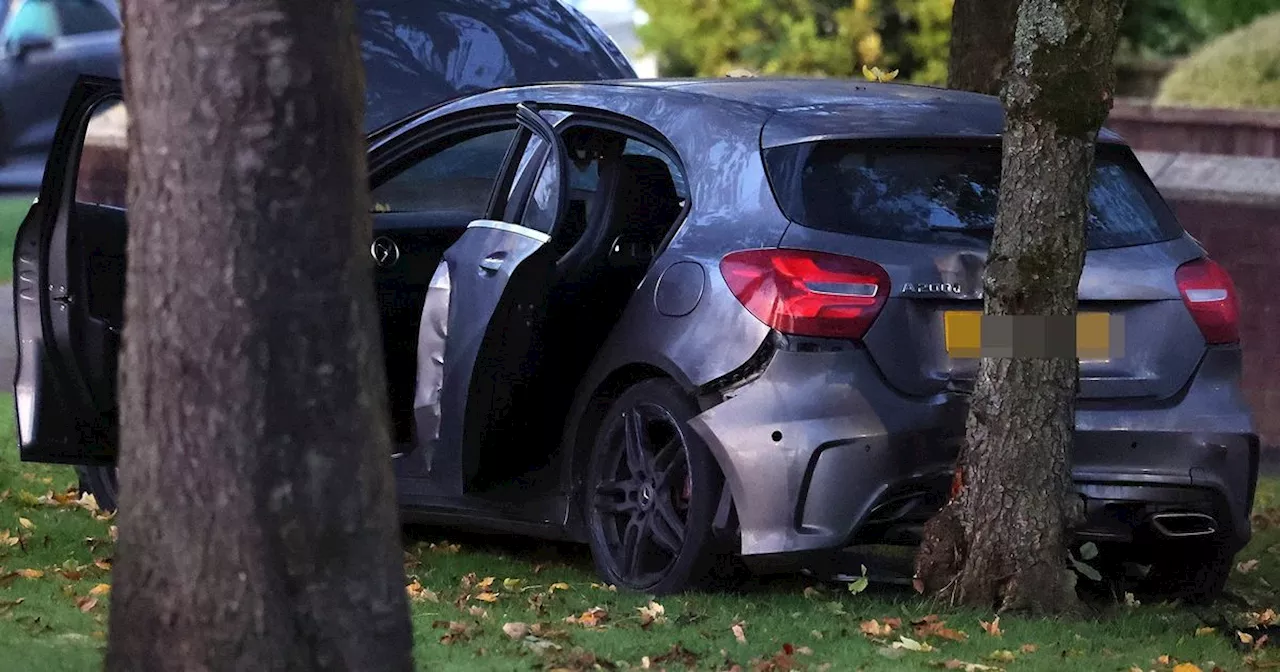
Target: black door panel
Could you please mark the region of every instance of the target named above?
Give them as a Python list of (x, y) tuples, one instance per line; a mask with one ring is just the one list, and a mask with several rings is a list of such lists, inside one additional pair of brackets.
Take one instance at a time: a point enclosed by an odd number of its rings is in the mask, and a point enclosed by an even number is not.
[(92, 135), (95, 161), (113, 162), (123, 158), (122, 134), (113, 133), (121, 118), (102, 114), (119, 102), (119, 82), (98, 78), (82, 78), (76, 83), (60, 122), (39, 197), (15, 238), (15, 309), (19, 351), (15, 388), (21, 458), (32, 461), (87, 463), (109, 462), (114, 457), (117, 439), (115, 381), (118, 324), (108, 322), (113, 312), (118, 316), (124, 273), (120, 272), (96, 294), (88, 290), (96, 273), (109, 271), (113, 265), (122, 271), (124, 240), (123, 211), (76, 202), (77, 179), (97, 188), (95, 181), (107, 172), (81, 176), (80, 166), (87, 128)]

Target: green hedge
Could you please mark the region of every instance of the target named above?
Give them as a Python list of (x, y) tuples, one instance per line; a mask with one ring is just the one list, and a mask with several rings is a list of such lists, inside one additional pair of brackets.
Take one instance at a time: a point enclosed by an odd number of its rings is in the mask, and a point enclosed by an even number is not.
[(1231, 108), (1280, 108), (1280, 12), (1263, 17), (1244, 27), (1218, 37), (1184, 60), (1163, 81), (1156, 99), (1157, 104)]

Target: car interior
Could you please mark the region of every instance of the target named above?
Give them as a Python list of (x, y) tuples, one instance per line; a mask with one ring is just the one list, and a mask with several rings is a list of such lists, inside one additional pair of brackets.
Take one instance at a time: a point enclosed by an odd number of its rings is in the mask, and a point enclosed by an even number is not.
[[(677, 187), (675, 164), (656, 148), (620, 133), (591, 126), (573, 126), (562, 133), (571, 164), (568, 212), (553, 232), (550, 245), (554, 259), (545, 294), (545, 306), (532, 330), (533, 347), (528, 349), (525, 362), (502, 362), (501, 367), (516, 374), (510, 382), (509, 403), (486, 407), (484, 417), (468, 418), (468, 425), (484, 423), (483, 441), (469, 458), (468, 489), (473, 492), (518, 487), (525, 495), (543, 479), (534, 476), (539, 469), (559, 466), (551, 461), (578, 383), (613, 328), (663, 245), (683, 215), (688, 199)], [(548, 488), (557, 483), (558, 472), (545, 478)]]

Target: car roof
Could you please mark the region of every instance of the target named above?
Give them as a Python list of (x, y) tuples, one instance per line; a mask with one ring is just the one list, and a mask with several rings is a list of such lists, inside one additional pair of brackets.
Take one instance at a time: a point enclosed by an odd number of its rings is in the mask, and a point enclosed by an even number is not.
[[(815, 140), (841, 138), (965, 138), (1000, 139), (1004, 129), (1004, 109), (998, 97), (931, 86), (830, 78), (780, 77), (727, 77), (715, 79), (662, 79), (615, 81), (607, 84), (671, 91), (702, 97), (709, 103), (721, 101), (756, 107), (770, 114), (761, 139), (764, 148)], [(1124, 144), (1119, 135), (1105, 128), (1099, 135), (1099, 143)]]

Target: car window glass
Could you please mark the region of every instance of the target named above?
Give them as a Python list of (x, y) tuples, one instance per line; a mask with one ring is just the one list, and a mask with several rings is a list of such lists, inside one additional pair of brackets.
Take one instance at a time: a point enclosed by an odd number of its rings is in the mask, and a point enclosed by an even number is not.
[(624, 152), (624, 156), (630, 155), (635, 156), (650, 156), (662, 161), (666, 165), (674, 184), (676, 192), (681, 199), (688, 199), (688, 189), (682, 173), (666, 152), (660, 150), (653, 146), (635, 139), (628, 139)]
[(529, 199), (529, 183), (532, 178), (531, 169), (536, 168), (535, 161), (542, 161), (546, 155), (546, 143), (540, 136), (534, 135), (526, 142), (504, 202), (503, 222), (515, 223), (519, 221)]
[(115, 16), (105, 7), (95, 0), (61, 0), (57, 5), (63, 35), (75, 35), (96, 32), (117, 30), (121, 27)]
[(101, 103), (95, 109), (87, 125), (78, 165), (75, 186), (75, 199), (78, 203), (117, 208), (125, 208), (127, 177), (127, 152), (126, 133), (128, 125), (128, 114), (124, 102), (115, 99)]
[(483, 216), (507, 151), (516, 131), (515, 125), (468, 132), (434, 144), (420, 160), (376, 187), (372, 193), (376, 212), (444, 211), (465, 212), (477, 217)]
[(59, 29), (57, 16), (51, 3), (41, 0), (29, 0), (18, 7), (4, 30), (4, 38), (6, 42), (25, 36), (39, 37), (49, 39), (57, 38)]
[(530, 193), (529, 202), (521, 222), (522, 225), (543, 233), (550, 233), (555, 224), (564, 185), (560, 184), (561, 170), (560, 156), (554, 151), (547, 151), (547, 159), (541, 166)]
[[(803, 225), (827, 231), (909, 242), (962, 244), (990, 240), (995, 225), (1001, 174), (1000, 148), (987, 146), (947, 147), (876, 147), (840, 141), (826, 141), (775, 148), (767, 152), (766, 161), (772, 188), (788, 217)], [(1100, 146), (1090, 189), (1086, 228), (1088, 249), (1104, 249), (1154, 243), (1178, 237), (1182, 230), (1150, 184), (1120, 152)]]

